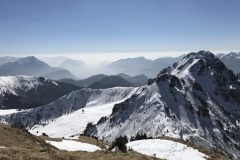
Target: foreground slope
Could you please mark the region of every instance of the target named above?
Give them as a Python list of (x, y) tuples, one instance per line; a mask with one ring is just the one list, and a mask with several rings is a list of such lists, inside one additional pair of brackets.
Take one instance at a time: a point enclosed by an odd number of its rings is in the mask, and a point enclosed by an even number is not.
[[(94, 152), (88, 152), (96, 148), (100, 149), (94, 145), (96, 145), (102, 148), (102, 149), (106, 149), (106, 144), (101, 141), (88, 137), (80, 138), (75, 140), (57, 139), (50, 138), (45, 136), (36, 136), (32, 135), (25, 129), (10, 125), (0, 124), (0, 160), (17, 160), (21, 159), (28, 160), (53, 160), (51, 159), (64, 160), (68, 159), (75, 160), (80, 160), (78, 159), (85, 160), (95, 159), (102, 160), (111, 159), (116, 160), (120, 159), (129, 160), (155, 160), (157, 159), (152, 157), (143, 155), (133, 151), (129, 151), (128, 153), (114, 152), (103, 150), (98, 150)], [(60, 147), (64, 147), (63, 149), (73, 150), (73, 148), (79, 151), (70, 151), (60, 150)], [(51, 146), (52, 143), (57, 143), (56, 147)], [(58, 147), (59, 149), (55, 148)]]
[(76, 86), (69, 84), (58, 82), (44, 78), (44, 77), (22, 76), (9, 76), (7, 77), (0, 77), (0, 108), (3, 109), (23, 109), (37, 107), (51, 102), (62, 96), (80, 88)]
[(163, 70), (155, 79), (149, 80), (149, 86), (144, 86), (137, 90), (130, 98), (123, 102), (115, 105), (110, 116), (103, 119), (96, 125), (90, 126), (83, 132), (87, 135), (95, 136), (106, 141), (112, 141), (121, 135), (134, 136), (138, 133), (145, 133), (149, 136), (155, 137), (166, 136), (182, 138), (190, 141), (205, 148), (212, 150), (234, 159), (240, 159), (240, 153), (239, 147), (240, 139), (240, 128), (239, 124), (240, 120), (240, 85), (237, 78), (232, 71), (225, 67), (225, 65), (210, 52), (201, 51), (197, 53), (190, 53), (177, 63), (174, 63), (173, 66)]
[(137, 88), (129, 88), (118, 87), (109, 89), (101, 90), (97, 90), (86, 88), (76, 91), (64, 96), (49, 104), (40, 107), (11, 114), (3, 115), (0, 116), (0, 121), (5, 123), (18, 125), (19, 126), (23, 126), (31, 130), (29, 131), (40, 136), (43, 132), (52, 137), (62, 137), (77, 136), (81, 134), (86, 127), (89, 122), (96, 124), (101, 117), (109, 115), (115, 103), (119, 103), (128, 98), (134, 93)]

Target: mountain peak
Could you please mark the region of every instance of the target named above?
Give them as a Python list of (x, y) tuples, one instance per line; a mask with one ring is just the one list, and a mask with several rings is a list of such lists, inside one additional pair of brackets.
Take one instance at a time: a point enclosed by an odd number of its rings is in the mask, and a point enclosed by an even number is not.
[(209, 70), (210, 68), (214, 70), (214, 72), (221, 72), (224, 70), (228, 71), (226, 72), (231, 72), (224, 64), (224, 63), (214, 56), (214, 54), (208, 51), (201, 51), (197, 52), (192, 52), (187, 55), (181, 60), (178, 62), (174, 63), (172, 67), (169, 72), (170, 73), (174, 75), (179, 74), (177, 75), (184, 74), (189, 74), (193, 72), (198, 72), (199, 76), (203, 71)]
[(23, 64), (25, 64), (31, 62), (38, 62), (39, 60), (33, 56), (27, 56), (29, 57), (25, 57), (20, 59), (15, 62), (22, 65)]

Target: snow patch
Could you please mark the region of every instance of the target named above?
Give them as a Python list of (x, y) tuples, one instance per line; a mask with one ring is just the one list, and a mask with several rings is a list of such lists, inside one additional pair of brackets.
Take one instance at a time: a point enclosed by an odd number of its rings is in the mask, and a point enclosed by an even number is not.
[(198, 160), (205, 160), (205, 158), (209, 157), (202, 153), (197, 150), (180, 143), (175, 142), (168, 140), (152, 139), (148, 139), (150, 140), (140, 140), (127, 143), (127, 147), (133, 149), (133, 150), (146, 155), (152, 156), (156, 156), (157, 158), (161, 158), (169, 160), (193, 160), (191, 159)]
[(0, 115), (5, 115), (15, 113), (21, 112), (15, 109), (8, 109), (6, 110), (0, 110)]
[(98, 146), (90, 144), (80, 142), (69, 140), (64, 140), (61, 142), (52, 141), (46, 140), (47, 143), (49, 143), (57, 148), (61, 150), (74, 151), (82, 151), (93, 152), (98, 150), (102, 150)]

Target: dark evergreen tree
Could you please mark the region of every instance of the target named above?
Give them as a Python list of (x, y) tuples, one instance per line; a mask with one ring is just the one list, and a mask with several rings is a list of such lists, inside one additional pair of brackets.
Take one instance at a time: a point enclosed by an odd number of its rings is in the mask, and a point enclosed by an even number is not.
[(110, 149), (112, 149), (117, 146), (118, 146), (119, 150), (121, 150), (123, 152), (127, 152), (127, 148), (126, 143), (128, 143), (128, 139), (127, 136), (123, 136), (123, 138), (121, 135), (120, 137), (115, 139), (115, 140), (112, 144), (112, 145)]

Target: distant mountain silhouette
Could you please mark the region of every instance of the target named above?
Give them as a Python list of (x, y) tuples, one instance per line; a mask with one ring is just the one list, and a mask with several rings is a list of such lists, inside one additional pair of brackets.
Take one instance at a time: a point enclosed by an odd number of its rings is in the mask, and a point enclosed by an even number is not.
[(135, 85), (126, 80), (119, 76), (114, 75), (106, 77), (101, 80), (90, 85), (87, 87), (94, 89), (103, 89), (115, 87), (134, 87)]
[(126, 80), (131, 79), (133, 77), (131, 76), (130, 76), (124, 73), (120, 73), (116, 75), (120, 76)]
[(97, 74), (99, 75), (94, 75), (88, 78), (80, 80), (75, 80), (67, 78), (63, 79), (60, 79), (59, 82), (63, 82), (76, 85), (77, 86), (82, 87), (86, 87), (93, 83), (101, 80), (106, 77), (108, 76), (103, 74)]
[(9, 76), (7, 77), (0, 77), (0, 91), (1, 97), (0, 108), (3, 109), (21, 109), (32, 108), (47, 104), (51, 102), (64, 95), (76, 90), (80, 89), (80, 87), (66, 83), (58, 82), (44, 78), (45, 77), (25, 76)]
[(0, 66), (0, 76), (12, 76), (21, 75), (36, 76), (40, 76), (49, 72), (51, 72), (59, 70), (59, 69), (51, 67), (45, 63), (39, 60), (33, 56), (28, 56), (30, 57), (21, 58), (14, 62), (9, 62), (4, 64)]
[(10, 62), (13, 62), (19, 59), (20, 59), (20, 57), (16, 57), (4, 56), (5, 57), (0, 57), (0, 65)]
[(68, 59), (68, 58), (61, 56), (57, 56), (59, 57), (39, 57), (38, 59), (46, 63), (50, 66), (53, 67), (57, 67), (66, 60)]
[(111, 63), (110, 61), (105, 61), (101, 63), (94, 68), (98, 69), (101, 69), (105, 67)]
[(78, 78), (72, 75), (69, 71), (64, 69), (65, 70), (61, 70), (55, 71), (42, 75), (42, 77), (45, 77), (49, 79), (55, 80), (59, 80), (65, 78), (67, 78), (76, 79), (74, 80), (78, 79)]
[(81, 61), (69, 59), (66, 60), (58, 66), (60, 67), (68, 70), (72, 73), (79, 78), (83, 78), (87, 75), (89, 74), (89, 73), (92, 69), (83, 62)]
[(147, 76), (143, 74), (132, 77), (124, 73), (118, 73), (120, 74), (116, 74), (118, 75), (125, 79), (126, 80), (132, 83), (136, 86), (138, 86), (147, 85), (148, 79), (148, 77)]
[(123, 73), (127, 74), (131, 76), (144, 74), (145, 75), (151, 78), (152, 77), (153, 77), (160, 72), (158, 71), (161, 70), (167, 67), (183, 58), (186, 55), (182, 55), (178, 57), (169, 57), (159, 58), (153, 61), (151, 60), (147, 60), (146, 58), (142, 57), (133, 58), (121, 59), (117, 61), (113, 62), (104, 68), (99, 70), (99, 72), (110, 75), (113, 75), (117, 73)]
[(239, 73), (240, 71), (240, 52), (236, 53), (238, 52), (230, 52), (232, 53), (224, 54), (216, 54), (216, 57), (220, 59), (226, 66), (227, 67), (233, 71), (235, 73)]

